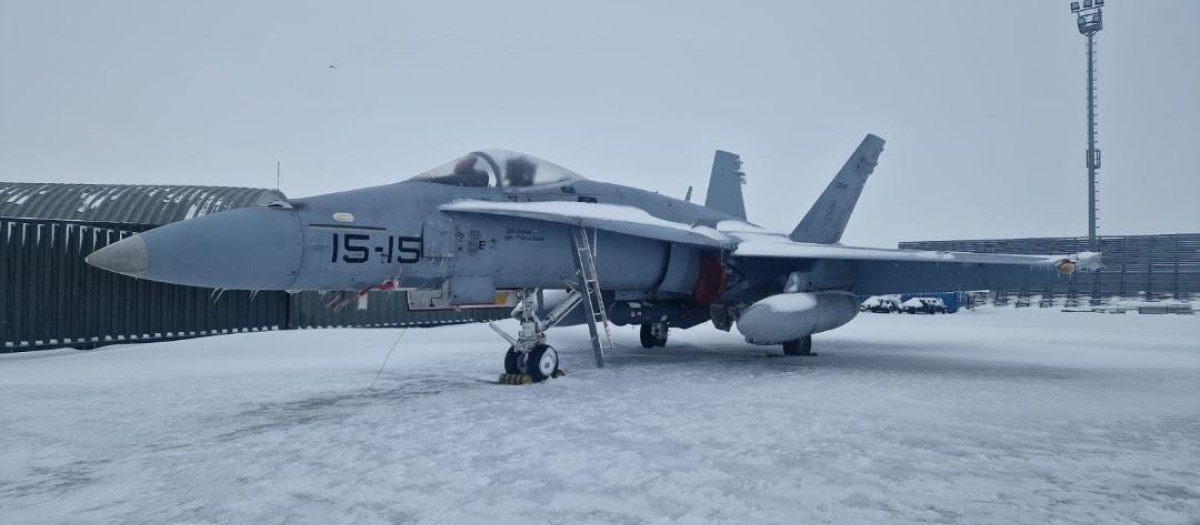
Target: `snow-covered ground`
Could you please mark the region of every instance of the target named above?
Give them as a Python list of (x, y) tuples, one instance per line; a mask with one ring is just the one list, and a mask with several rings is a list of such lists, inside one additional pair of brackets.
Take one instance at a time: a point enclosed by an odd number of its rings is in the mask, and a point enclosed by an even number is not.
[(503, 343), (483, 325), (408, 331), (374, 389), (361, 396), (400, 330), (339, 330), (244, 334), (178, 342), (0, 356), (0, 524), (73, 523), (241, 523), (264, 524), (521, 523), (1200, 523), (1200, 316), (1073, 314), (1033, 310), (982, 310), (938, 317), (866, 314), (840, 330), (815, 337), (819, 358), (774, 358), (708, 326), (673, 333), (668, 348), (643, 351), (632, 328), (616, 330), (617, 348), (606, 370), (593, 369), (583, 327), (552, 331), (570, 375), (539, 385), (519, 387), (490, 384), (500, 370)]

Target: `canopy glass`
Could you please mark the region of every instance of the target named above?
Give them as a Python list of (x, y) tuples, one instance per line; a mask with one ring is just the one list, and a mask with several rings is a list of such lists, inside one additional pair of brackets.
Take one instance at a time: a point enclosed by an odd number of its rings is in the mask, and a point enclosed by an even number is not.
[(555, 164), (533, 156), (511, 151), (494, 149), (472, 152), (462, 157), (417, 175), (408, 180), (429, 182), (466, 187), (491, 187), (514, 188), (542, 186), (584, 179), (581, 175)]

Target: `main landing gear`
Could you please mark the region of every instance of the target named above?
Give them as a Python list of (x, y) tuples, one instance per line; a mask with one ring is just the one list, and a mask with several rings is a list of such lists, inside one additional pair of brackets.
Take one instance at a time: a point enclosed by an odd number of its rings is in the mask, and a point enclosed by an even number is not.
[(642, 347), (646, 349), (665, 346), (668, 339), (669, 327), (666, 322), (659, 322), (657, 323), (650, 323), (642, 324), (640, 331), (640, 340)]
[(805, 336), (805, 337), (795, 340), (784, 342), (783, 345), (784, 355), (789, 356), (812, 356), (817, 354), (812, 352), (812, 336)]

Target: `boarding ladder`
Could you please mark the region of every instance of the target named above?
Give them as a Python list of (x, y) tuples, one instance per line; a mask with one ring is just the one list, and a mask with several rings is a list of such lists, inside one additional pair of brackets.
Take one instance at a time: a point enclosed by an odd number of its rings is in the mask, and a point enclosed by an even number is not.
[[(589, 330), (597, 366), (602, 368), (604, 364), (604, 353), (612, 348), (610, 329), (609, 323), (598, 279), (594, 255), (589, 236), (585, 228), (581, 226), (571, 226), (572, 241), (576, 252), (575, 262), (581, 285), (579, 292), (583, 297)], [(603, 328), (602, 335), (597, 325)]]

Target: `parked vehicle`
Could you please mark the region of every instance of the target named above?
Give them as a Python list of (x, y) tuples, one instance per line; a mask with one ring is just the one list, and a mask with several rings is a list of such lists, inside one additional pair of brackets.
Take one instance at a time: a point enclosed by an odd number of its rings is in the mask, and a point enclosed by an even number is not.
[(902, 303), (899, 308), (901, 312), (910, 314), (925, 313), (930, 314), (947, 313), (947, 309), (941, 298), (929, 297), (914, 297)]
[(872, 296), (862, 303), (861, 311), (869, 311), (875, 313), (890, 313), (900, 311), (900, 304), (897, 298), (885, 296)]

